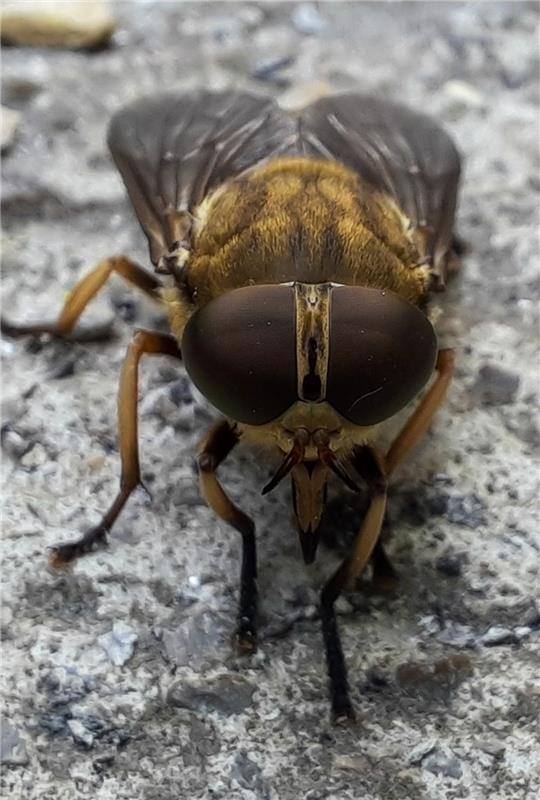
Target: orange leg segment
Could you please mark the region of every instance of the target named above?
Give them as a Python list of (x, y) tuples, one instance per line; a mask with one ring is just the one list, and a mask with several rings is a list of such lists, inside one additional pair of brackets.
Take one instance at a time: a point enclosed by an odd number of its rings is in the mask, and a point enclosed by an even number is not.
[(98, 525), (88, 531), (78, 541), (58, 546), (52, 552), (51, 563), (56, 567), (62, 567), (79, 556), (89, 552), (98, 544), (106, 544), (106, 535), (121, 511), (132, 492), (141, 482), (138, 446), (138, 374), (140, 357), (147, 354), (166, 355), (181, 359), (181, 353), (175, 339), (171, 336), (155, 332), (141, 330), (136, 332), (128, 349), (121, 373), (118, 401), (119, 435), (119, 446), (121, 458), (121, 470), (120, 489), (113, 503)]
[(47, 334), (56, 337), (85, 341), (106, 338), (110, 333), (110, 325), (87, 327), (74, 332), (75, 326), (86, 307), (113, 274), (119, 275), (157, 302), (161, 302), (159, 291), (161, 284), (155, 277), (126, 257), (119, 256), (106, 259), (100, 263), (78, 283), (70, 293), (56, 321), (25, 324), (14, 324), (2, 318), (0, 325), (1, 332), (5, 335), (16, 338), (27, 335)]
[[(385, 457), (380, 457), (372, 447), (357, 448), (353, 456), (353, 465), (367, 482), (371, 493), (371, 502), (350, 554), (322, 589), (321, 598), (321, 617), (326, 647), (328, 670), (330, 679), (333, 717), (337, 722), (355, 717), (349, 697), (346, 668), (338, 632), (334, 608), (335, 601), (345, 586), (352, 584), (364, 570), (377, 548), (386, 506), (387, 482), (396, 468), (429, 428), (435, 414), (444, 399), (453, 374), (455, 359), (453, 350), (441, 350), (436, 365), (437, 375), (432, 385), (396, 438)], [(386, 569), (390, 566), (382, 563)]]
[(452, 378), (455, 366), (455, 352), (452, 348), (439, 351), (435, 369), (438, 373), (436, 379), (391, 446), (385, 458), (385, 472), (388, 478), (410, 451), (420, 440), (428, 429), (437, 411), (443, 402)]
[(216, 470), (240, 439), (235, 426), (226, 421), (222, 421), (212, 428), (202, 444), (198, 459), (201, 493), (216, 514), (240, 533), (242, 538), (242, 558), (240, 584), (240, 595), (236, 641), (238, 649), (241, 653), (252, 653), (256, 648), (257, 584), (257, 569), (255, 527), (253, 521), (231, 501), (218, 480)]

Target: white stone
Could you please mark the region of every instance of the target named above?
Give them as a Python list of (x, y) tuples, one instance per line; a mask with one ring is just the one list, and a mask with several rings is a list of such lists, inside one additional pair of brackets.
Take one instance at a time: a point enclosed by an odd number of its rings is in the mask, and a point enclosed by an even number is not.
[(328, 82), (320, 80), (314, 80), (297, 84), (288, 89), (280, 96), (279, 101), (280, 106), (285, 109), (291, 111), (299, 110), (324, 97), (332, 94), (332, 86)]
[(55, 0), (26, 0), (26, 2), (8, 2), (4, 4), (1, 14), (2, 32), (2, 39), (12, 44), (25, 46), (79, 48), (95, 47), (106, 44), (114, 31), (115, 23), (108, 3), (103, 0), (87, 0), (83, 3), (70, 1), (62, 2)]
[(138, 638), (134, 630), (128, 625), (122, 622), (114, 622), (112, 631), (99, 637), (99, 641), (112, 663), (116, 666), (121, 666), (127, 662), (132, 656), (134, 651), (134, 646)]
[(0, 143), (1, 151), (4, 152), (13, 144), (20, 118), (20, 113), (4, 106), (0, 106)]
[(444, 83), (444, 91), (448, 96), (454, 100), (458, 100), (468, 106), (475, 107), (481, 107), (485, 105), (485, 98), (475, 87), (464, 81), (456, 80), (452, 80)]
[(89, 747), (93, 744), (94, 738), (93, 734), (77, 719), (70, 719), (67, 723), (73, 738), (77, 742), (81, 743)]
[(305, 35), (316, 35), (321, 33), (326, 27), (326, 23), (315, 4), (307, 3), (301, 3), (295, 7), (292, 16), (292, 21), (296, 29), (301, 33)]

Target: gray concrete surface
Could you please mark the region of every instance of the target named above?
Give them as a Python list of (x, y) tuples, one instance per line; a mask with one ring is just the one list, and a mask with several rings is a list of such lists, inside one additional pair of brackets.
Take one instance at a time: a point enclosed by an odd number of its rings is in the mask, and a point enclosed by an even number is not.
[(232, 655), (229, 643), (236, 603), (239, 542), (200, 501), (193, 469), (193, 449), (211, 419), (208, 407), (195, 401), (184, 374), (165, 360), (146, 364), (141, 421), (144, 473), (154, 503), (135, 495), (114, 530), (108, 550), (86, 557), (67, 575), (52, 574), (47, 567), (47, 548), (95, 523), (116, 491), (119, 465), (116, 443), (115, 395), (119, 368), (132, 326), (160, 325), (159, 314), (118, 282), (106, 289), (88, 317), (117, 317), (117, 339), (102, 346), (3, 342), (3, 667), (1, 683), (6, 711), (1, 741), (3, 797), (30, 800), (170, 800), (180, 798), (318, 800), (534, 800), (540, 787), (538, 605), (538, 327), (538, 3), (320, 4), (319, 8), (272, 4), (163, 4), (135, 2), (115, 5), (119, 25), (112, 48), (96, 53), (6, 49), (2, 57), (3, 104), (22, 111), (17, 140), (4, 159), (3, 311), (20, 320), (53, 315), (75, 280), (100, 257), (126, 251), (147, 263), (145, 244), (104, 145), (108, 116), (125, 101), (158, 88), (244, 86), (278, 94), (294, 83), (321, 78), (339, 88), (371, 89), (429, 111), (447, 123), (467, 160), (458, 229), (471, 248), (461, 274), (442, 301), (441, 336), (460, 350), (458, 372), (448, 401), (427, 439), (400, 472), (393, 486), (385, 536), (403, 580), (393, 597), (359, 593), (342, 599), (340, 622), (360, 724), (345, 730), (330, 727), (315, 593), (359, 521), (362, 504), (350, 495), (332, 496), (324, 548), (316, 568), (306, 572), (300, 560), (286, 486), (262, 501), (258, 493), (269, 472), (260, 456), (242, 452), (221, 470), (225, 484), (257, 521), (260, 546), (261, 642), (258, 655), (245, 663)]

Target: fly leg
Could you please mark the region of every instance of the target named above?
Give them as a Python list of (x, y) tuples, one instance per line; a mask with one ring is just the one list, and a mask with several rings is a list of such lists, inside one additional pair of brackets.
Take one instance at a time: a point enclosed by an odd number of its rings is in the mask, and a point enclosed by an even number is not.
[(463, 258), (469, 251), (469, 246), (467, 242), (459, 236), (455, 234), (452, 238), (447, 256), (446, 270), (449, 276), (459, 272)]
[(206, 501), (219, 517), (238, 531), (242, 538), (242, 558), (240, 584), (240, 594), (236, 642), (240, 652), (249, 653), (256, 650), (257, 570), (255, 530), (253, 521), (232, 502), (222, 487), (216, 475), (216, 470), (239, 441), (239, 435), (235, 427), (225, 420), (213, 427), (203, 442), (198, 458), (201, 492)]
[(386, 473), (389, 477), (396, 468), (427, 431), (435, 414), (445, 398), (455, 367), (455, 352), (452, 348), (439, 351), (435, 368), (438, 374), (432, 385), (402, 429), (392, 444), (384, 460)]
[(367, 447), (358, 448), (352, 463), (368, 484), (371, 496), (370, 505), (354, 544), (351, 554), (343, 562), (323, 588), (321, 595), (321, 615), (323, 635), (325, 642), (330, 688), (333, 721), (338, 723), (354, 719), (354, 712), (350, 700), (347, 673), (334, 607), (335, 602), (343, 590), (363, 569), (371, 556), (379, 536), (386, 506), (386, 479), (382, 465), (373, 449)]
[(437, 376), (434, 382), (395, 440), (383, 459), (371, 447), (359, 447), (353, 452), (352, 465), (367, 482), (371, 496), (369, 507), (350, 554), (323, 588), (321, 596), (321, 618), (326, 649), (333, 718), (335, 722), (355, 718), (349, 696), (347, 673), (335, 615), (334, 604), (343, 589), (354, 582), (364, 570), (378, 543), (386, 506), (387, 486), (388, 479), (403, 459), (425, 433), (444, 398), (453, 374), (455, 357), (453, 349), (439, 351), (436, 364)]
[(135, 333), (129, 346), (121, 372), (118, 401), (119, 446), (121, 458), (121, 468), (120, 489), (113, 503), (98, 525), (87, 531), (79, 540), (54, 547), (51, 559), (52, 566), (60, 568), (82, 555), (89, 552), (97, 545), (106, 544), (106, 535), (118, 516), (132, 492), (141, 482), (138, 446), (138, 384), (139, 362), (142, 355), (148, 354), (172, 356), (181, 360), (181, 353), (175, 339), (169, 335), (141, 330)]
[(398, 574), (391, 562), (380, 540), (376, 544), (372, 556), (373, 575), (372, 582), (375, 588), (382, 592), (389, 592), (396, 588), (398, 581)]
[[(388, 477), (425, 433), (430, 424), (433, 417), (443, 400), (452, 377), (454, 369), (455, 358), (453, 349), (439, 351), (436, 367), (438, 374), (436, 379), (423, 400), (407, 422), (393, 443), (385, 459), (385, 471)], [(384, 591), (389, 591), (395, 587), (398, 577), (380, 541), (376, 545), (372, 558), (373, 566), (373, 580), (376, 586)]]
[(77, 284), (70, 293), (56, 321), (25, 324), (14, 324), (2, 318), (0, 328), (4, 335), (16, 338), (27, 335), (48, 334), (52, 336), (80, 341), (87, 341), (107, 338), (111, 332), (110, 325), (87, 327), (72, 333), (75, 326), (85, 308), (112, 275), (116, 273), (156, 301), (161, 302), (159, 291), (161, 287), (160, 281), (125, 256), (120, 256), (106, 259), (100, 263)]

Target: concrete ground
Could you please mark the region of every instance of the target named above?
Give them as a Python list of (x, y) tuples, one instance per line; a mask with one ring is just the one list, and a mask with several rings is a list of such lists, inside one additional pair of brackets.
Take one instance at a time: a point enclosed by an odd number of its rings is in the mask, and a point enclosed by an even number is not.
[(3, 667), (2, 797), (29, 800), (204, 800), (451, 800), (534, 800), (540, 789), (539, 699), (538, 370), (538, 43), (538, 3), (360, 3), (282, 4), (130, 2), (114, 5), (119, 27), (110, 48), (92, 53), (6, 48), (2, 57), (3, 104), (22, 112), (17, 138), (3, 160), (3, 310), (16, 320), (53, 316), (72, 284), (103, 256), (126, 252), (148, 264), (146, 246), (103, 141), (108, 118), (126, 100), (164, 88), (244, 86), (278, 95), (299, 82), (322, 78), (336, 87), (376, 91), (432, 113), (451, 130), (467, 162), (459, 213), (459, 231), (470, 247), (462, 272), (442, 299), (441, 339), (459, 349), (458, 372), (447, 403), (422, 446), (400, 471), (392, 488), (385, 538), (402, 578), (395, 595), (352, 594), (340, 600), (340, 622), (359, 723), (345, 730), (330, 727), (316, 597), (324, 576), (330, 572), (361, 517), (362, 503), (348, 493), (331, 497), (324, 546), (315, 569), (306, 570), (301, 562), (286, 486), (261, 501), (259, 491), (270, 472), (261, 456), (242, 452), (222, 469), (223, 482), (257, 521), (260, 556), (261, 640), (258, 655), (244, 662), (229, 647), (236, 606), (239, 541), (200, 501), (193, 465), (194, 446), (210, 423), (211, 411), (193, 393), (183, 371), (165, 359), (146, 363), (141, 411), (143, 471), (154, 502), (134, 495), (115, 528), (108, 549), (81, 560), (69, 574), (55, 574), (47, 567), (47, 548), (96, 522), (116, 491), (119, 469), (116, 435), (115, 398), (119, 369), (132, 328), (162, 324), (159, 312), (115, 280), (94, 305), (88, 318), (116, 318), (117, 339), (101, 345), (3, 341)]

